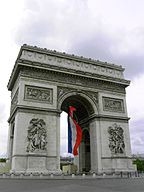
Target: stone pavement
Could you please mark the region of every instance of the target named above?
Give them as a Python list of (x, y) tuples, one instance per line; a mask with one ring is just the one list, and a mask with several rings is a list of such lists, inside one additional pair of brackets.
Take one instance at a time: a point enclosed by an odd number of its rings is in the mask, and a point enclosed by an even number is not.
[(130, 192), (144, 192), (144, 178), (121, 178), (123, 179), (117, 178), (103, 178), (99, 179), (81, 179), (75, 180), (71, 179), (67, 180), (55, 180), (51, 179), (47, 180), (25, 179), (0, 179), (0, 192), (82, 192)]

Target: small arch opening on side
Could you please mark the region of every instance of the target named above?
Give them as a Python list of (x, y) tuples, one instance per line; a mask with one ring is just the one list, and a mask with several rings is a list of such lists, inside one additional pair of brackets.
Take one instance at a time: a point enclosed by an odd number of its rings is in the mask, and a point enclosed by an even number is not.
[(80, 165), (81, 163), (80, 167), (82, 172), (89, 172), (91, 169), (91, 158), (90, 143), (90, 135), (88, 130), (87, 129), (83, 129), (82, 139), (80, 147)]

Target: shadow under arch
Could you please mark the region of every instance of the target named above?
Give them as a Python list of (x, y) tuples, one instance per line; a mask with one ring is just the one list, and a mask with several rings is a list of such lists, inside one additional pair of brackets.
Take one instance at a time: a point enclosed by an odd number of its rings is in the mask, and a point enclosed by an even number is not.
[(71, 92), (66, 93), (59, 98), (58, 105), (58, 109), (67, 113), (68, 113), (69, 107), (70, 106), (72, 106), (76, 108), (76, 112), (75, 113), (77, 117), (79, 122), (85, 119), (87, 119), (91, 117), (92, 115), (97, 114), (98, 114), (98, 110), (95, 102), (86, 94), (82, 92), (75, 91), (71, 91)]
[(82, 139), (80, 149), (81, 156), (80, 154), (80, 160), (82, 164), (81, 167), (81, 171), (84, 172), (89, 172), (91, 168), (91, 162), (90, 164), (91, 160), (91, 158), (90, 151), (91, 153), (90, 144), (90, 134), (88, 129), (86, 128), (84, 128), (82, 132)]

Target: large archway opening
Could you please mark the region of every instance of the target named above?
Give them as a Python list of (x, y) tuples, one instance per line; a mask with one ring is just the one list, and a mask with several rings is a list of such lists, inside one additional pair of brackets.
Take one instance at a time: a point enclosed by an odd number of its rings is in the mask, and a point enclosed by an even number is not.
[[(79, 94), (75, 94), (64, 98), (61, 105), (61, 110), (64, 112), (60, 115), (62, 116), (61, 119), (61, 155), (67, 156), (71, 156), (72, 157), (71, 155), (67, 153), (68, 144), (67, 143), (67, 136), (68, 138), (67, 130), (68, 128), (67, 123), (67, 119), (66, 114), (68, 114), (69, 106), (72, 106), (76, 108), (75, 116), (76, 116), (78, 124), (81, 126), (82, 130), (82, 141), (79, 148), (79, 155), (75, 157), (74, 158), (74, 163), (77, 167), (78, 168), (78, 172), (89, 172), (91, 169), (91, 156), (90, 137), (90, 120), (93, 113), (94, 115), (94, 109), (92, 105), (88, 100), (88, 99)], [(64, 117), (65, 115), (65, 119), (62, 119)], [(65, 142), (65, 146), (64, 144)]]
[(72, 155), (68, 154), (68, 130), (67, 117), (67, 113), (63, 111), (62, 112), (60, 116), (60, 156), (63, 157), (67, 157)]

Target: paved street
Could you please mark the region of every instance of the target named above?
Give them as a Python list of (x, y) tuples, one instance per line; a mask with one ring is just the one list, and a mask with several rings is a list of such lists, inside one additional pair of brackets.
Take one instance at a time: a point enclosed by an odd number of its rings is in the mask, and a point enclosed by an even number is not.
[(80, 180), (26, 180), (4, 179), (0, 179), (0, 192), (68, 192), (82, 192), (111, 192), (144, 192), (144, 178), (138, 178), (134, 179), (92, 179), (86, 180), (88, 179)]

